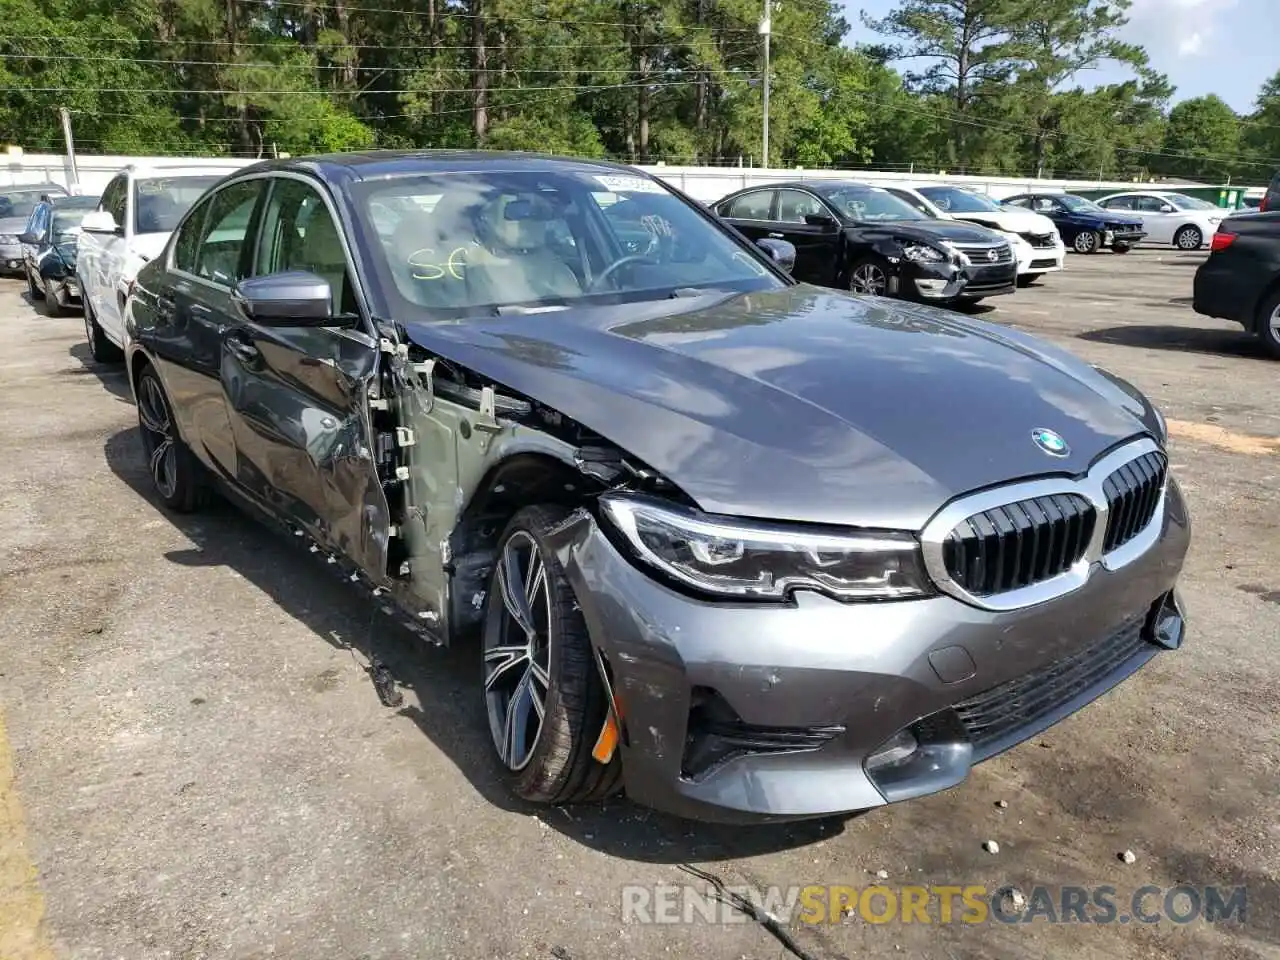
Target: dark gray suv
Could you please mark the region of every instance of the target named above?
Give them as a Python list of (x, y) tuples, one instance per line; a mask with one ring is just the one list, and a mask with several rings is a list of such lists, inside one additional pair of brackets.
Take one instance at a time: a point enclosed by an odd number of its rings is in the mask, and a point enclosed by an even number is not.
[(1262, 200), (1259, 208), (1260, 212), (1280, 210), (1280, 172), (1277, 172), (1270, 184), (1265, 195)]

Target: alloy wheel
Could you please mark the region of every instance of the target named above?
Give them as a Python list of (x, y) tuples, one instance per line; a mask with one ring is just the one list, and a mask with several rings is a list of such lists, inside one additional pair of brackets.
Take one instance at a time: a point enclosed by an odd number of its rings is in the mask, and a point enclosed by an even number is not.
[(178, 480), (176, 437), (171, 415), (161, 387), (149, 372), (141, 377), (137, 408), (148, 462), (148, 468), (157, 490), (167, 499), (173, 498), (177, 492)]
[(857, 266), (852, 273), (850, 280), (850, 288), (851, 292), (882, 296), (887, 288), (887, 279), (883, 270), (873, 263), (865, 263)]
[(1083, 231), (1076, 236), (1073, 244), (1076, 251), (1082, 253), (1092, 253), (1098, 242), (1097, 235), (1090, 231)]
[(1202, 241), (1202, 237), (1198, 229), (1192, 228), (1186, 228), (1179, 232), (1176, 239), (1178, 248), (1185, 250), (1197, 250), (1201, 245)]
[(1270, 315), (1268, 320), (1268, 324), (1272, 340), (1280, 344), (1280, 302), (1277, 302)]
[(502, 601), (500, 629), (487, 634), (483, 656), (486, 705), (494, 743), (505, 765), (512, 771), (520, 771), (529, 763), (542, 731), (550, 682), (551, 631), (551, 588), (546, 567), (532, 535), (517, 529), (506, 541), (497, 562), (496, 578)]

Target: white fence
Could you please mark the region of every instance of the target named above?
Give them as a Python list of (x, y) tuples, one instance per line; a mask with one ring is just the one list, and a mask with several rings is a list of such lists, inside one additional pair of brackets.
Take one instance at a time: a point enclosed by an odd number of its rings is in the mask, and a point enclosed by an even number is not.
[[(785, 180), (814, 180), (833, 179), (920, 184), (934, 182), (965, 184), (1000, 198), (1031, 190), (1052, 191), (1133, 189), (1134, 183), (1127, 181), (1074, 180), (1040, 180), (1033, 178), (984, 177), (918, 173), (816, 169), (696, 167), (655, 165), (641, 168), (663, 179), (697, 199), (708, 203), (736, 190), (749, 186)], [(114, 174), (128, 164), (158, 165), (169, 168), (196, 167), (209, 163), (208, 159), (189, 157), (142, 157), (81, 155), (77, 157), (80, 193), (100, 193)], [(72, 181), (70, 165), (64, 156), (53, 154), (11, 154), (0, 154), (0, 184), (54, 182), (70, 188)], [(1177, 183), (1161, 183), (1162, 189), (1177, 188)], [(231, 161), (246, 165), (251, 161)]]

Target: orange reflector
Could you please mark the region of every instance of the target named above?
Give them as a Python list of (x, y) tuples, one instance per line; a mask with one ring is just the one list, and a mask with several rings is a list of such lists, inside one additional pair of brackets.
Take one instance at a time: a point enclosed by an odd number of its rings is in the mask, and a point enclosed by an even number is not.
[(619, 730), (611, 710), (606, 719), (592, 752), (593, 758), (601, 764), (609, 764), (617, 748), (619, 737)]

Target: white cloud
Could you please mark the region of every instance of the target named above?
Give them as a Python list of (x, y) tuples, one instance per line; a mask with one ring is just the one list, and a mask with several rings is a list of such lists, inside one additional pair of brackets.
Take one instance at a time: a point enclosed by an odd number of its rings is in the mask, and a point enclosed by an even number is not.
[(1236, 5), (1237, 0), (1134, 0), (1129, 12), (1129, 23), (1124, 32), (1127, 39), (1144, 46), (1155, 60), (1164, 60), (1166, 56), (1199, 57), (1211, 53), (1219, 36), (1218, 26), (1222, 17)]

